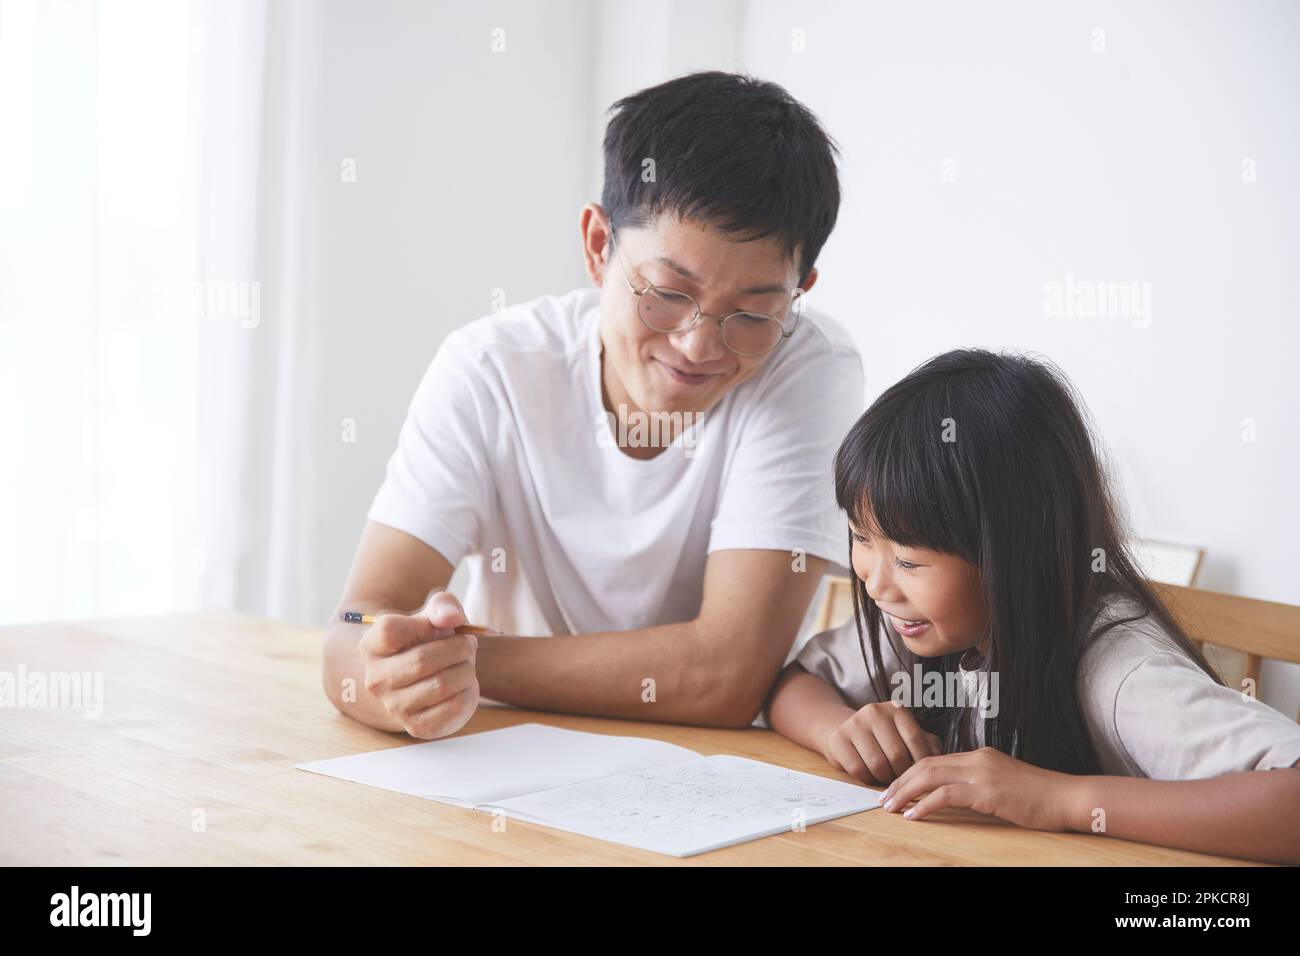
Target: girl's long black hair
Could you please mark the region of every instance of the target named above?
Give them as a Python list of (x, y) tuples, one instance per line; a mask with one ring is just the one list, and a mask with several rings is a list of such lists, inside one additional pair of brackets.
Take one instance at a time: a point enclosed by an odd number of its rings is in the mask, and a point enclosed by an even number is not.
[[(983, 666), (998, 676), (998, 711), (984, 721), (984, 743), (1042, 768), (1075, 773), (1101, 772), (1078, 705), (1079, 663), (1089, 642), (1111, 627), (1150, 615), (1214, 680), (1222, 682), (1133, 563), (1087, 421), (1070, 383), (1055, 366), (1023, 356), (957, 349), (932, 358), (882, 394), (851, 428), (835, 457), (836, 500), (859, 530), (873, 529), (898, 544), (956, 555), (977, 566), (989, 624), (989, 652)], [(855, 574), (853, 584), (854, 612), (866, 665), (880, 700), (890, 700), (891, 690), (880, 650), (884, 618)], [(918, 723), (939, 736), (948, 751), (972, 747), (977, 707), (915, 707)], [(1092, 620), (1108, 598), (1131, 597), (1141, 610), (1097, 627)], [(953, 673), (962, 654), (919, 660), (925, 672)], [(894, 647), (901, 660), (909, 659), (904, 648)]]

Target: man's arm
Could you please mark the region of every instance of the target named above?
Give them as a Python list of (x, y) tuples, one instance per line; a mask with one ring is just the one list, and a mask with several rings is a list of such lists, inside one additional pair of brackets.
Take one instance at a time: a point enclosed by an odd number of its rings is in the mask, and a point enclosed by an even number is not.
[(447, 585), (454, 570), (442, 555), (412, 535), (370, 520), (363, 531), (339, 604), (325, 629), (322, 679), (325, 692), (337, 710), (367, 725), (394, 732), (406, 729), (365, 686), (365, 667), (359, 644), (368, 626), (342, 622), (341, 613), (348, 609), (373, 614), (390, 611), (409, 616), (421, 608), (430, 591)]
[[(715, 551), (707, 561), (701, 613), (688, 622), (617, 632), (544, 638), (484, 637), (477, 644), (477, 677), (483, 696), (522, 707), (623, 718), (740, 727), (753, 723), (775, 679), (824, 571), (825, 561), (808, 557), (796, 563), (788, 552), (757, 550)], [(445, 586), (454, 570), (442, 556), (414, 537), (371, 521), (363, 534), (338, 610), (415, 612), (432, 589)], [(328, 697), (342, 713), (375, 727), (397, 731), (405, 728), (365, 686), (365, 669), (359, 645), (366, 628), (339, 621), (337, 612), (326, 629), (323, 680)], [(343, 689), (350, 688), (355, 699), (348, 701)]]
[(479, 639), (478, 674), (483, 696), (523, 707), (657, 722), (748, 727), (759, 713), (824, 572), (825, 560), (806, 557), (797, 571), (789, 551), (735, 550), (712, 552), (707, 561), (701, 610), (695, 620), (627, 631), (545, 638), (489, 637)]

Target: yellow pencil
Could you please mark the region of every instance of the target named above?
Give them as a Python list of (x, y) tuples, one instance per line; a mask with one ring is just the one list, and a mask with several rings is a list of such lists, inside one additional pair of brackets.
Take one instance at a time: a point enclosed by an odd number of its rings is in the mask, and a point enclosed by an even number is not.
[[(469, 624), (465, 624), (455, 628), (456, 633), (471, 634), (478, 636), (492, 636), (501, 633), (492, 628)], [(369, 625), (374, 623), (376, 619), (374, 615), (367, 614), (355, 611), (344, 611), (341, 616), (345, 622)]]

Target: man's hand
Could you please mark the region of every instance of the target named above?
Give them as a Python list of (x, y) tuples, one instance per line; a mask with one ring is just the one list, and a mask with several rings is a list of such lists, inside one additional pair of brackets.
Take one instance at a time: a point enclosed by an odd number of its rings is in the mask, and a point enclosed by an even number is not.
[(889, 701), (865, 705), (826, 735), (822, 750), (829, 763), (863, 782), (891, 783), (921, 759), (941, 754), (940, 742), (937, 736), (922, 729), (909, 709)]
[(474, 634), (456, 634), (454, 628), (467, 622), (459, 600), (447, 591), (436, 591), (421, 610), (412, 615), (382, 614), (361, 638), (359, 649), (364, 667), (364, 686), (411, 735), (429, 740), (446, 736), (458, 731), (474, 713), (480, 698), (475, 666), (478, 643)]

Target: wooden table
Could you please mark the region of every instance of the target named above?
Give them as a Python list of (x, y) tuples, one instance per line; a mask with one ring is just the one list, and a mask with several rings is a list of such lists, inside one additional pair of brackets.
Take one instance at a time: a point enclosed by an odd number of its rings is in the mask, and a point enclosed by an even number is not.
[[(294, 763), (412, 743), (410, 738), (369, 729), (337, 713), (320, 688), (321, 631), (225, 613), (0, 628), (0, 672), (103, 672), (103, 715), (89, 718), (81, 709), (0, 708), (0, 865), (471, 864), (883, 865), (990, 864), (1096, 865), (1233, 864), (1237, 861), (1099, 837), (1024, 831), (967, 811), (946, 811), (925, 822), (875, 810), (682, 860), (510, 820), (505, 832), (492, 831), (493, 816), (299, 771)], [(583, 731), (659, 738), (708, 754), (737, 754), (847, 781), (820, 758), (770, 731), (713, 729), (574, 717), (483, 705), (461, 734), (534, 721)]]

